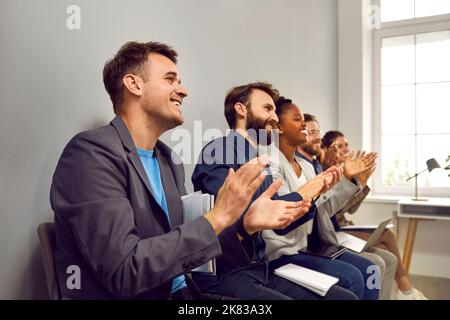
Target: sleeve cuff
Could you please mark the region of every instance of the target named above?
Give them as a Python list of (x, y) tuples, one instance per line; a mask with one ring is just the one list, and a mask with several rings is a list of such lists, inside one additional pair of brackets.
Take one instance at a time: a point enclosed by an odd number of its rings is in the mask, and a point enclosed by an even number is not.
[(245, 240), (250, 240), (252, 239), (252, 235), (248, 234), (244, 227), (243, 223), (244, 217), (244, 215), (242, 215), (236, 222), (235, 224), (236, 230), (240, 236), (241, 235)]

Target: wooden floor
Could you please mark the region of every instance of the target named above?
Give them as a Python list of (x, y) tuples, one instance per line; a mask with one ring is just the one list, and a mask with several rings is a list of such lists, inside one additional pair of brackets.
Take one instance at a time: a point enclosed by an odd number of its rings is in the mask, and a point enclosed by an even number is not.
[(450, 279), (429, 277), (427, 276), (410, 275), (410, 279), (414, 287), (422, 291), (425, 296), (431, 300), (450, 300)]

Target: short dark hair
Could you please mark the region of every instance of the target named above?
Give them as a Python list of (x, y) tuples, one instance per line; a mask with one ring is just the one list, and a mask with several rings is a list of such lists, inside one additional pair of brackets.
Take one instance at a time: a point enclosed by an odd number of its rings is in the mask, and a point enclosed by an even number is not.
[(274, 102), (278, 100), (279, 94), (278, 90), (274, 89), (272, 85), (268, 83), (264, 82), (256, 82), (232, 88), (227, 94), (225, 100), (224, 107), (224, 111), (225, 117), (230, 128), (235, 128), (236, 122), (236, 112), (234, 108), (235, 104), (239, 102), (243, 104), (248, 107), (250, 107), (250, 96), (254, 90), (260, 90), (265, 92), (273, 98)]
[(316, 116), (306, 113), (304, 114), (305, 122), (309, 122), (313, 121), (317, 123), (319, 123), (316, 117)]
[(147, 81), (149, 75), (147, 73), (145, 67), (150, 53), (155, 53), (163, 55), (170, 59), (173, 63), (177, 64), (177, 52), (169, 46), (165, 44), (157, 42), (150, 42), (142, 43), (133, 41), (125, 43), (118, 51), (114, 57), (105, 63), (103, 71), (103, 80), (105, 88), (109, 95), (113, 105), (114, 111), (117, 114), (118, 109), (123, 102), (123, 85), (122, 78), (128, 73), (134, 73)]
[(284, 97), (282, 96), (281, 95), (275, 103), (276, 107), (276, 114), (280, 120), (280, 117), (285, 111), (288, 106), (293, 104), (292, 100)]
[(344, 134), (341, 132), (336, 130), (334, 131), (330, 131), (326, 132), (321, 141), (321, 144), (322, 148), (328, 148), (334, 143), (336, 139), (340, 137), (344, 137)]

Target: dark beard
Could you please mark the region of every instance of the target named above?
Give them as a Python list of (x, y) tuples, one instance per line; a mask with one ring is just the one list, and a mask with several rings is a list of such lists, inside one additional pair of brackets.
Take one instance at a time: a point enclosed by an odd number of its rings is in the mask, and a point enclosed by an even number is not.
[[(253, 114), (251, 110), (248, 110), (248, 116), (246, 125), (247, 131), (250, 137), (259, 145), (270, 145), (272, 142), (272, 138), (273, 130), (277, 128), (277, 125), (275, 121), (269, 119), (265, 120), (261, 119), (256, 119)], [(272, 126), (272, 130), (269, 132), (266, 128), (267, 124)]]
[(301, 149), (311, 156), (313, 157), (315, 156), (319, 156), (320, 154), (320, 150), (315, 150), (315, 149), (311, 147), (309, 143), (306, 144), (301, 146)]

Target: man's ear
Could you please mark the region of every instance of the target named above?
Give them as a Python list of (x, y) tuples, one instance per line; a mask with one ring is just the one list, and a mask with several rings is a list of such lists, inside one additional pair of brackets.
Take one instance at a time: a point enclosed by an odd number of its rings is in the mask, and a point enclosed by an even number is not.
[(238, 119), (239, 118), (245, 119), (247, 116), (247, 107), (243, 104), (239, 102), (237, 102), (234, 106), (235, 111)]
[(142, 89), (143, 82), (141, 78), (132, 74), (127, 74), (122, 78), (124, 86), (130, 94), (141, 97), (143, 92)]

